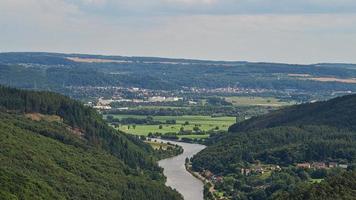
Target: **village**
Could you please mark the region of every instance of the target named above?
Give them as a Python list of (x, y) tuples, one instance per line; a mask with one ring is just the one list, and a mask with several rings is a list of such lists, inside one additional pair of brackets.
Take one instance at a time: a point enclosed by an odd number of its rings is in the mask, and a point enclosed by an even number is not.
[[(175, 102), (184, 99), (181, 97), (175, 97), (157, 96), (151, 96), (153, 97), (148, 97), (144, 99), (125, 99), (121, 98), (111, 99), (105, 99), (102, 97), (99, 98), (96, 103), (90, 102), (89, 101), (86, 105), (94, 108), (98, 110), (110, 110), (112, 109), (111, 104), (115, 102), (122, 102), (141, 103), (146, 103), (165, 102)], [(119, 108), (116, 109), (120, 110), (124, 110), (129, 108), (127, 107), (123, 107)]]
[[(252, 165), (251, 167), (247, 168), (242, 168), (240, 169), (240, 173), (245, 176), (247, 176), (255, 174), (261, 174), (270, 173), (274, 171), (280, 171), (283, 169), (278, 165), (268, 165), (258, 164), (256, 165)], [(314, 162), (308, 163), (310, 162), (307, 162), (303, 163), (296, 163), (295, 167), (303, 169), (329, 169), (336, 168), (347, 169), (349, 165), (345, 164), (340, 164), (336, 162)], [(218, 183), (222, 183), (223, 181), (223, 176), (219, 176), (212, 173), (212, 172), (208, 170), (204, 170), (199, 174), (205, 179), (210, 182), (215, 184)]]

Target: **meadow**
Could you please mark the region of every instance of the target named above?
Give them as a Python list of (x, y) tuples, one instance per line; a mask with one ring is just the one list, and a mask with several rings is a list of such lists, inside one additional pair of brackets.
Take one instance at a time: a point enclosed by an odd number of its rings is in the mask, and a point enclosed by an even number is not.
[[(182, 128), (187, 131), (192, 129), (197, 126), (201, 131), (207, 131), (218, 128), (218, 130), (227, 130), (229, 126), (235, 123), (236, 119), (235, 117), (217, 117), (205, 116), (185, 115), (182, 116), (153, 116), (153, 120), (162, 122), (161, 126), (159, 125), (120, 125), (119, 129), (125, 132), (130, 134), (141, 135), (147, 135), (151, 132), (152, 133), (156, 133), (156, 132), (164, 134), (165, 133), (178, 133)], [(122, 119), (123, 118), (139, 118), (143, 119), (147, 116), (137, 115), (114, 115), (114, 118)], [(209, 135), (201, 135), (197, 134), (195, 135), (189, 135), (189, 138), (205, 138)], [(176, 120), (176, 124), (164, 124), (167, 120)], [(186, 124), (187, 121), (190, 124)], [(188, 137), (186, 134), (184, 137)]]

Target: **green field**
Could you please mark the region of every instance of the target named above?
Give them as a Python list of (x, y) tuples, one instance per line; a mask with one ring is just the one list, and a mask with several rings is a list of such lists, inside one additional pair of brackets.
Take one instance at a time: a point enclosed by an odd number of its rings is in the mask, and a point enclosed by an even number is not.
[(284, 102), (279, 100), (279, 99), (271, 97), (249, 97), (238, 96), (234, 97), (226, 97), (225, 99), (226, 101), (231, 103), (236, 106), (266, 106), (277, 107), (291, 105), (295, 103), (291, 102)]
[[(167, 120), (176, 120), (176, 124), (162, 124), (162, 128), (160, 130), (158, 125), (136, 125), (136, 128), (132, 125), (120, 125), (120, 130), (130, 134), (143, 135), (148, 135), (148, 133), (156, 133), (156, 132), (164, 134), (170, 132), (178, 133), (182, 126), (186, 130), (192, 130), (197, 125), (200, 130), (207, 131), (214, 129), (217, 127), (221, 130), (227, 130), (229, 126), (236, 122), (235, 117), (220, 117), (202, 116), (198, 116), (187, 115), (183, 116), (153, 116), (154, 121), (160, 121), (163, 123)], [(136, 115), (114, 115), (114, 118), (120, 118), (118, 119), (127, 118), (146, 118), (146, 116)], [(197, 138), (207, 137), (207, 135), (191, 135), (189, 136), (184, 136), (182, 137)], [(189, 122), (189, 125), (184, 125), (185, 121)]]

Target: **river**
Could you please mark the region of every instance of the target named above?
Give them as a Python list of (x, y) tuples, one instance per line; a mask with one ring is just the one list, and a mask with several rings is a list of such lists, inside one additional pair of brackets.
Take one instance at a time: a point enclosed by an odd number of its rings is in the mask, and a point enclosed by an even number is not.
[[(169, 142), (173, 144), (176, 144), (183, 147), (184, 151), (183, 153), (175, 157), (170, 158), (159, 161), (158, 163), (164, 170), (164, 174), (167, 178), (166, 185), (171, 187), (176, 190), (181, 194), (182, 194), (185, 200), (203, 200), (203, 189), (204, 185), (200, 180), (196, 178), (186, 171), (185, 166), (185, 160), (187, 157), (190, 158), (197, 153), (204, 149), (205, 147), (204, 145), (196, 144), (185, 143), (181, 142), (165, 141), (162, 142)], [(161, 139), (156, 141), (162, 141)]]

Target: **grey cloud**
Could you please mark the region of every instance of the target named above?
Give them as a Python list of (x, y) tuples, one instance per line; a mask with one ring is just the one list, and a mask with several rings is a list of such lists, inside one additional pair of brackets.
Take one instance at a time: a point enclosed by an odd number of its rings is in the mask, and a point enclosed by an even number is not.
[(46, 51), (107, 54), (178, 57), (212, 59), (288, 62), (295, 63), (326, 62), (356, 62), (354, 54), (356, 50), (356, 16), (353, 12), (356, 2), (345, 0), (301, 0), (297, 1), (285, 0), (196, 0), (95, 0), (0, 0), (0, 51)]
[(85, 11), (96, 12), (110, 16), (135, 15), (174, 15), (197, 14), (225, 15), (234, 14), (268, 14), (313, 13), (356, 13), (356, 1), (352, 0), (78, 0), (72, 1), (66, 0), (75, 4)]

